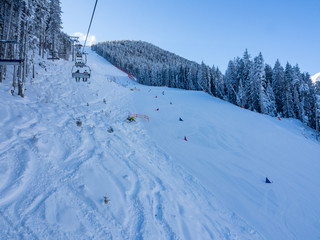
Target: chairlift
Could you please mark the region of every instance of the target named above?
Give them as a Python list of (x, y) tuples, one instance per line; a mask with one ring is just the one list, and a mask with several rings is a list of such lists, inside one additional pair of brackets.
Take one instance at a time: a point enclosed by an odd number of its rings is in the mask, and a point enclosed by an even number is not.
[(75, 63), (73, 67), (72, 68), (72, 77), (75, 78), (76, 82), (78, 82), (82, 79), (85, 82), (87, 82), (88, 78), (90, 78), (91, 74), (91, 69), (90, 67), (86, 65), (87, 61), (87, 53), (80, 52), (76, 52)]
[[(86, 65), (87, 61), (87, 55), (84, 51), (89, 34), (93, 18), (97, 4), (98, 0), (96, 0), (95, 4), (91, 18), (83, 48), (82, 47), (83, 46), (77, 42), (79, 41), (75, 37), (74, 41), (78, 43), (77, 44), (74, 45), (75, 55), (75, 64), (72, 68), (72, 77), (75, 78), (76, 82), (79, 82), (81, 78), (85, 83), (91, 76), (91, 69), (90, 67)], [(81, 52), (81, 47), (82, 49), (82, 51)]]
[(81, 78), (83, 81), (83, 82), (87, 82), (87, 81), (91, 76), (91, 68), (89, 66), (85, 65), (81, 67), (79, 66), (74, 65), (72, 68), (72, 77), (75, 78), (76, 82), (80, 82)]

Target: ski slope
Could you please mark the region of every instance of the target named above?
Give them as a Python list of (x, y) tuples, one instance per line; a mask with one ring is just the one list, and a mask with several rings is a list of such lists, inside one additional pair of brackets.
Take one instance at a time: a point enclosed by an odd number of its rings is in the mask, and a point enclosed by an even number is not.
[[(291, 119), (278, 119), (245, 110), (201, 92), (143, 86), (134, 82), (125, 74), (89, 50), (88, 63), (92, 68), (92, 79), (87, 83), (76, 83), (71, 77), (72, 62), (59, 61), (47, 64), (47, 70), (38, 68), (38, 77), (27, 87), (25, 99), (10, 96), (10, 82), (0, 83), (0, 239), (320, 239), (320, 183), (318, 179), (320, 168), (320, 145), (314, 139), (314, 131)], [(128, 114), (146, 114), (151, 121), (142, 118), (130, 123), (125, 122)], [(274, 184), (264, 184), (265, 176), (272, 180)]]

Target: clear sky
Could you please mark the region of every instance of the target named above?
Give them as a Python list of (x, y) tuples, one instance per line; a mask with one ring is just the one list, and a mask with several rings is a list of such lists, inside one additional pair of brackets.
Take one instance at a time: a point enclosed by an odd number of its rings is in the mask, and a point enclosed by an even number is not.
[[(216, 65), (224, 72), (229, 61), (237, 56), (242, 56), (246, 47), (253, 58), (261, 51), (266, 62), (273, 66), (278, 57), (283, 66), (289, 61), (293, 65), (298, 63), (302, 71), (308, 72), (312, 75), (320, 71), (320, 0), (133, 0), (99, 0), (91, 31), (98, 42), (109, 40), (142, 40), (148, 42), (186, 58), (200, 63), (202, 61), (211, 66)], [(77, 32), (86, 33), (94, 6), (95, 0), (61, 0), (63, 13), (62, 18), (64, 31), (69, 34)]]

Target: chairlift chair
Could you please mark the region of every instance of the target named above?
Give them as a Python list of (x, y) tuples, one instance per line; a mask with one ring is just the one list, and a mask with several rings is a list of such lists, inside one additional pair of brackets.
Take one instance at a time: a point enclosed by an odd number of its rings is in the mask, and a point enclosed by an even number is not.
[(85, 67), (87, 62), (87, 57), (86, 53), (76, 53), (75, 64), (76, 67)]
[(24, 60), (16, 59), (0, 59), (0, 65), (21, 65), (23, 61)]
[(87, 82), (87, 81), (91, 76), (91, 68), (89, 66), (85, 65), (82, 66), (82, 67), (74, 65), (72, 68), (72, 77), (75, 78), (76, 82), (79, 82), (82, 78), (83, 82)]

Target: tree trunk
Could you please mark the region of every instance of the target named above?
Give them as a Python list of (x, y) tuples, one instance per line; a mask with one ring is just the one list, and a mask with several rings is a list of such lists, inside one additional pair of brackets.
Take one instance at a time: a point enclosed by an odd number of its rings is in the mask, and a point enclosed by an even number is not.
[(42, 34), (40, 30), (40, 34), (39, 45), (39, 56), (41, 56), (42, 40)]
[(16, 70), (16, 66), (14, 66), (13, 75), (13, 84), (12, 82), (13, 92), (16, 88), (16, 84), (17, 85), (16, 81), (16, 77), (17, 71)]
[(27, 48), (28, 30), (28, 21), (26, 21), (24, 28), (24, 41), (23, 54), (24, 58), (23, 64), (22, 79), (21, 90), (19, 87), (19, 95), (22, 97), (24, 97), (24, 89), (25, 81), (27, 74)]

